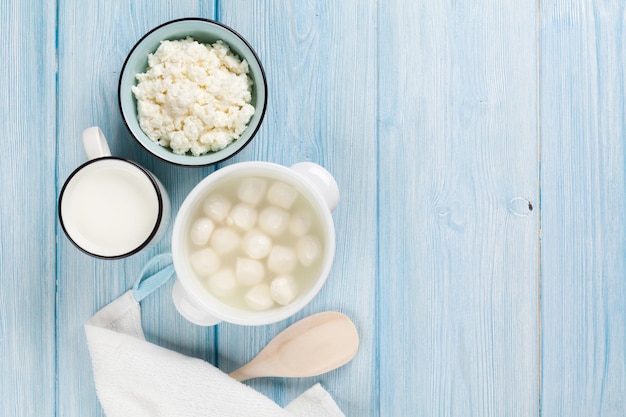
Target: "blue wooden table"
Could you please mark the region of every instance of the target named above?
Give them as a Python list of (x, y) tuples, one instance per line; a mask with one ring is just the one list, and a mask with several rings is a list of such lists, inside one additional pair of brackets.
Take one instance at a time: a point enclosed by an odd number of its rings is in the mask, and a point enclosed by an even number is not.
[(348, 366), (316, 378), (254, 380), (249, 384), (283, 405), (318, 381), (325, 385), (347, 416), (626, 416), (626, 12), (624, 0), (290, 1), (175, 0), (47, 1), (4, 0), (0, 6), (0, 111), (4, 130), (0, 161), (0, 416), (103, 416), (95, 392), (83, 324), (92, 314), (128, 289), (149, 257), (170, 250), (169, 232), (156, 248), (124, 260), (104, 261), (84, 256), (63, 236), (56, 214), (56, 200), (64, 180), (85, 158), (80, 142), (81, 130), (99, 124), (108, 138), (114, 154), (132, 159), (154, 172), (168, 188), (175, 211), (193, 186), (219, 166), (197, 169), (176, 167), (152, 158), (133, 141), (119, 117), (116, 90), (120, 69), (130, 48), (148, 29), (173, 18), (196, 16), (216, 19), (238, 30), (256, 49), (268, 73), (269, 103), (263, 126), (250, 146), (227, 163), (259, 159), (289, 165), (301, 161), (319, 162), (337, 177), (342, 199), (334, 214), (338, 237), (335, 263), (324, 290), (296, 318), (260, 328), (224, 324), (211, 328), (194, 327), (177, 313), (171, 301), (171, 284), (142, 303), (146, 337), (161, 346), (204, 359), (229, 372), (254, 356), (268, 340), (296, 319), (324, 310), (338, 310), (353, 318), (362, 339), (359, 353)]

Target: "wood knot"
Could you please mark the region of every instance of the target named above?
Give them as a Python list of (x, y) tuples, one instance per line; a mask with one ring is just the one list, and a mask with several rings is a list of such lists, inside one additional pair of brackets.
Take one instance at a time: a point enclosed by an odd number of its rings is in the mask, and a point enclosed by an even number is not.
[(531, 201), (525, 198), (521, 197), (516, 197), (511, 200), (509, 204), (509, 210), (516, 215), (521, 216), (527, 216), (535, 209)]

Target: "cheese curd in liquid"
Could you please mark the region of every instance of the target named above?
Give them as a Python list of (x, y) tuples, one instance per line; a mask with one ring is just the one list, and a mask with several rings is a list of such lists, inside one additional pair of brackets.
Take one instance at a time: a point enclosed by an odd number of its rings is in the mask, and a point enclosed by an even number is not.
[(206, 195), (194, 214), (188, 226), (187, 258), (197, 278), (215, 297), (234, 307), (247, 310), (267, 310), (290, 304), (300, 295), (312, 287), (322, 268), (324, 242), (322, 230), (313, 207), (309, 201), (292, 186), (279, 180), (257, 176), (226, 181)]

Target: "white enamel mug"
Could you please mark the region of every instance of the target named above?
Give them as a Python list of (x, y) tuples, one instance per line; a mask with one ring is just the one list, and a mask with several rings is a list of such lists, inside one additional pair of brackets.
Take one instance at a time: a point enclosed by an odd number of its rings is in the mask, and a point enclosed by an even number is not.
[[(321, 289), (329, 275), (335, 252), (335, 231), (331, 213), (339, 202), (339, 191), (336, 181), (328, 171), (319, 165), (308, 162), (298, 163), (289, 168), (281, 165), (267, 162), (243, 162), (227, 166), (212, 173), (203, 180), (191, 191), (182, 204), (174, 222), (172, 240), (172, 256), (177, 278), (172, 293), (175, 306), (181, 315), (193, 323), (204, 326), (214, 325), (222, 321), (242, 325), (262, 325), (277, 322), (293, 315), (307, 305)], [(215, 296), (195, 271), (190, 261), (190, 241), (189, 232), (196, 213), (200, 210), (207, 196), (224, 184), (237, 179), (243, 179), (252, 177), (261, 177), (282, 182), (291, 186), (298, 191), (299, 195), (307, 200), (315, 216), (324, 243), (321, 250), (320, 268), (308, 287), (302, 288), (295, 299), (286, 305), (276, 305), (269, 309), (261, 311), (232, 305)]]
[(59, 195), (58, 214), (62, 229), (73, 244), (86, 254), (103, 259), (118, 259), (132, 255), (157, 243), (166, 232), (170, 217), (170, 200), (164, 187), (158, 179), (146, 169), (127, 159), (112, 156), (103, 133), (98, 127), (91, 127), (83, 131), (82, 140), (88, 160), (70, 174)]

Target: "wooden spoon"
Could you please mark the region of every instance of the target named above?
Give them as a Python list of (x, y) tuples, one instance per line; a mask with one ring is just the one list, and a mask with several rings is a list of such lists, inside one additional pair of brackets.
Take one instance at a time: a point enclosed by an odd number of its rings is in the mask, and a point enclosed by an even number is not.
[(351, 320), (346, 316), (337, 312), (324, 312), (310, 316), (295, 323), (280, 333), (249, 363), (229, 374), (233, 378), (240, 381), (261, 377), (306, 377), (319, 375), (337, 368), (349, 362), (355, 355), (358, 349), (359, 339), (357, 331)]

